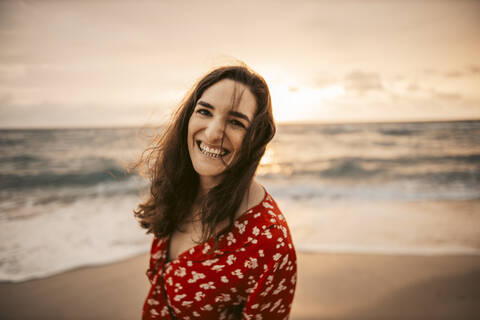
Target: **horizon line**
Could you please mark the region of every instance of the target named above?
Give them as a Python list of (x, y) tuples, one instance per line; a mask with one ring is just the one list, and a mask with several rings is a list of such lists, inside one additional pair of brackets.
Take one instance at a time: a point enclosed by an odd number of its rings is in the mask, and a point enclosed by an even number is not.
[[(480, 121), (480, 118), (475, 118), (465, 119), (402, 119), (396, 120), (392, 119), (384, 120), (336, 120), (302, 121), (303, 120), (295, 121), (278, 121), (275, 123), (279, 126), (298, 125), (337, 125), (360, 124), (372, 124), (415, 123), (434, 123), (457, 122), (475, 122)], [(90, 126), (86, 125), (60, 126), (0, 126), (0, 130), (75, 130), (98, 129), (130, 129), (141, 128), (145, 129), (152, 128), (158, 128), (166, 125), (167, 124), (156, 123), (154, 123), (140, 125), (141, 124), (95, 125)]]

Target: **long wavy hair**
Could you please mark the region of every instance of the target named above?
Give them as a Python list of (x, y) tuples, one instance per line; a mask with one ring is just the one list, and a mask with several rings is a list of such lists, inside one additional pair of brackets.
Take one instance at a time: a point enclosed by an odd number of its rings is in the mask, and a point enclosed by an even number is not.
[[(159, 238), (171, 236), (176, 230), (181, 230), (182, 225), (189, 217), (199, 190), (199, 178), (193, 167), (189, 154), (187, 143), (188, 124), (197, 102), (207, 88), (224, 79), (230, 79), (245, 85), (255, 97), (256, 110), (251, 124), (248, 128), (239, 151), (232, 163), (226, 167), (221, 182), (208, 191), (206, 195), (202, 196), (199, 216), (202, 227), (202, 237), (200, 241), (205, 241), (214, 236), (216, 245), (219, 236), (231, 230), (235, 219), (235, 215), (253, 179), (256, 170), (268, 144), (274, 136), (276, 130), (272, 112), (271, 98), (267, 84), (261, 76), (244, 65), (216, 68), (201, 78), (187, 94), (174, 114), (171, 122), (163, 133), (155, 138), (154, 146), (144, 155), (136, 167), (144, 166), (151, 183), (149, 197), (134, 212), (142, 227)], [(228, 226), (216, 233), (216, 227), (228, 220)]]

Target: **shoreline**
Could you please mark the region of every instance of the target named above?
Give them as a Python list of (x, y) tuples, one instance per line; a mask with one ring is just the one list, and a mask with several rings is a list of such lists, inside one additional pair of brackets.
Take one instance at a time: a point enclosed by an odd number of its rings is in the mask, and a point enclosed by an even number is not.
[[(480, 312), (480, 255), (443, 255), (431, 256), (348, 253), (298, 253), (298, 283), (290, 319), (295, 320), (320, 319), (422, 319), (431, 318), (474, 319)], [(45, 278), (16, 283), (6, 282), (0, 283), (0, 319), (138, 319), (149, 285), (145, 273), (148, 261), (148, 254), (142, 254), (123, 261), (105, 265), (79, 268)]]

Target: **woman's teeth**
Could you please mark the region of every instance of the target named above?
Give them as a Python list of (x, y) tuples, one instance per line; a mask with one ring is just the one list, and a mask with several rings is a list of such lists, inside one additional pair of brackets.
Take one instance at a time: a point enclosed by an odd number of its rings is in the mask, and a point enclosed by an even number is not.
[(219, 158), (225, 155), (226, 153), (226, 151), (220, 149), (214, 148), (210, 148), (207, 146), (202, 142), (200, 143), (199, 144), (199, 148), (202, 153), (210, 157), (217, 158)]

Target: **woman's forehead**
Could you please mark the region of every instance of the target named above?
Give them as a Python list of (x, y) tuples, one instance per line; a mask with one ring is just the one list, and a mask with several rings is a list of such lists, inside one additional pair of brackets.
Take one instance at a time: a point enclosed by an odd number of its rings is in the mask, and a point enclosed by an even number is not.
[(249, 88), (242, 83), (229, 79), (224, 79), (217, 82), (205, 90), (199, 100), (199, 101), (203, 101), (208, 103), (220, 111), (224, 110), (227, 111), (232, 109), (246, 114), (252, 119), (256, 109), (256, 101), (255, 97)]

